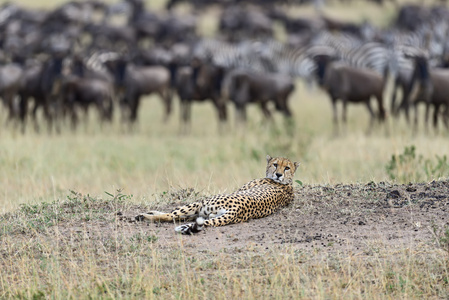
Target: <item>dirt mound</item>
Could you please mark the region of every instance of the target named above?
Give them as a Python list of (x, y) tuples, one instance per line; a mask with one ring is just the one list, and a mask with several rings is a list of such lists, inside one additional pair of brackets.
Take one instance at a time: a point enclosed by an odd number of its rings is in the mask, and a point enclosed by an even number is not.
[(1, 236), (12, 236), (25, 240), (36, 235), (46, 240), (71, 240), (73, 236), (84, 236), (90, 239), (106, 239), (120, 236), (124, 239), (135, 238), (156, 242), (159, 247), (178, 247), (180, 240), (187, 249), (212, 251), (253, 247), (260, 249), (270, 248), (287, 244), (302, 250), (366, 252), (375, 251), (380, 248), (402, 248), (415, 245), (436, 245), (439, 237), (443, 236), (449, 225), (449, 181), (432, 181), (434, 182), (403, 185), (384, 183), (323, 185), (309, 186), (296, 186), (295, 199), (293, 203), (268, 217), (243, 223), (208, 229), (193, 236), (182, 236), (174, 233), (174, 223), (156, 223), (136, 222), (134, 217), (140, 213), (155, 209), (169, 212), (171, 208), (202, 198), (192, 190), (173, 191), (165, 195), (171, 204), (165, 207), (148, 207), (132, 204), (125, 195), (110, 195), (114, 199), (99, 199), (76, 193), (69, 195), (67, 200), (24, 206), (18, 211), (0, 216)]
[[(175, 234), (174, 229), (175, 224), (150, 224), (138, 222), (132, 222), (121, 226), (127, 226), (131, 232), (143, 230), (158, 238), (158, 242), (170, 244), (182, 238), (187, 246), (195, 249), (218, 250), (225, 248), (237, 248), (251, 246), (267, 248), (273, 245), (290, 244), (302, 249), (325, 249), (329, 251), (375, 251), (379, 247), (405, 247), (422, 243), (434, 243), (438, 230), (449, 225), (449, 181), (432, 181), (434, 182), (403, 185), (383, 183), (356, 184), (328, 186), (296, 186), (295, 202), (271, 216), (243, 223), (216, 228), (210, 228), (194, 236), (181, 237)], [(121, 213), (132, 221), (134, 215), (142, 212), (140, 206)], [(175, 203), (164, 210), (168, 211), (180, 203)], [(146, 207), (145, 210), (151, 210), (155, 207)]]

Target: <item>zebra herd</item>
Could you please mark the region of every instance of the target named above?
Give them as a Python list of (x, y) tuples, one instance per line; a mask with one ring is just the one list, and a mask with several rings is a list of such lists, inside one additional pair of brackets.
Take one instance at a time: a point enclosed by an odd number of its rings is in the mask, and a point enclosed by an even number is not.
[[(148, 11), (141, 0), (126, 0), (115, 6), (119, 13), (128, 15), (128, 24), (121, 27), (107, 25), (108, 18), (114, 10), (102, 2), (92, 1), (70, 2), (43, 16), (6, 4), (0, 10), (0, 29), (3, 34), (1, 39), (0, 94), (8, 115), (8, 122), (22, 123), (22, 131), (30, 115), (38, 129), (36, 113), (41, 107), (50, 130), (68, 117), (75, 129), (78, 122), (80, 110), (86, 112), (91, 105), (97, 108), (101, 121), (111, 121), (114, 109), (119, 108), (124, 119), (132, 123), (137, 120), (140, 98), (151, 93), (159, 93), (165, 108), (165, 121), (170, 114), (173, 96), (177, 94), (181, 104), (181, 118), (184, 130), (188, 130), (191, 119), (191, 106), (194, 101), (212, 101), (217, 111), (220, 126), (227, 121), (227, 103), (234, 103), (240, 123), (246, 120), (246, 104), (258, 103), (265, 117), (271, 118), (270, 104), (288, 118), (293, 118), (288, 102), (297, 78), (311, 84), (316, 82), (330, 95), (334, 109), (334, 120), (337, 124), (335, 105), (340, 100), (344, 107), (351, 102), (364, 102), (374, 118), (369, 98), (376, 95), (379, 109), (378, 116), (381, 121), (385, 118), (384, 97), (388, 77), (393, 84), (390, 110), (394, 117), (403, 111), (409, 120), (409, 108), (423, 101), (427, 106), (426, 118), (430, 108), (434, 107), (434, 125), (441, 116), (447, 127), (449, 118), (449, 98), (440, 96), (449, 85), (445, 75), (434, 75), (436, 69), (448, 67), (449, 10), (444, 6), (427, 7), (416, 5), (406, 5), (400, 8), (390, 27), (381, 29), (367, 22), (358, 24), (334, 20), (322, 15), (309, 19), (289, 16), (282, 5), (271, 11), (250, 5), (240, 8), (257, 12), (253, 26), (267, 20), (284, 24), (288, 36), (285, 42), (276, 39), (265, 23), (260, 30), (251, 30), (252, 37), (237, 33), (238, 27), (220, 33), (225, 27), (235, 23), (229, 7), (224, 8), (219, 30), (214, 37), (198, 36), (196, 29), (197, 20), (190, 16), (178, 16), (171, 13)], [(77, 9), (81, 12), (103, 10), (104, 18), (101, 24), (96, 24), (90, 16), (81, 22), (78, 17), (70, 17)], [(398, 102), (398, 90), (403, 98)], [(34, 36), (39, 33), (43, 42)]]

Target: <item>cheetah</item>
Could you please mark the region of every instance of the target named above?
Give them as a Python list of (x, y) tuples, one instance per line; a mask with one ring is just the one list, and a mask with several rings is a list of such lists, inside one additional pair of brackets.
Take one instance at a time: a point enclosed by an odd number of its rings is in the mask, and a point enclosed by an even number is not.
[(164, 213), (156, 211), (141, 214), (135, 217), (137, 221), (164, 222), (172, 222), (176, 220), (181, 220), (196, 219), (195, 222), (176, 227), (175, 231), (182, 234), (193, 234), (203, 230), (205, 226), (223, 226), (229, 224), (244, 222), (253, 219), (265, 217), (274, 213), (277, 209), (290, 203), (294, 197), (292, 181), (299, 163), (282, 157), (272, 157), (267, 155), (266, 177), (253, 180), (247, 183), (235, 192), (230, 194), (217, 195), (209, 197), (201, 202), (197, 202), (176, 208), (169, 213)]

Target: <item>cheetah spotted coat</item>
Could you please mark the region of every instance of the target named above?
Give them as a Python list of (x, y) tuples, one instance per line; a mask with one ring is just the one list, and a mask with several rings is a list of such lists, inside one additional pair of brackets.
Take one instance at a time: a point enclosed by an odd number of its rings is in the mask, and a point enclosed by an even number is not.
[(223, 226), (228, 224), (245, 222), (251, 219), (261, 218), (270, 215), (280, 208), (290, 203), (294, 197), (292, 179), (299, 163), (293, 163), (288, 159), (279, 157), (273, 158), (267, 155), (267, 164), (266, 177), (253, 180), (247, 183), (235, 192), (230, 194), (216, 195), (199, 202), (192, 203), (175, 209), (169, 213), (165, 213), (154, 211), (145, 214), (137, 215), (136, 220), (159, 221), (171, 222), (175, 220), (196, 218), (196, 222), (179, 226), (175, 228), (176, 231), (184, 234), (191, 234), (200, 231), (206, 226)]

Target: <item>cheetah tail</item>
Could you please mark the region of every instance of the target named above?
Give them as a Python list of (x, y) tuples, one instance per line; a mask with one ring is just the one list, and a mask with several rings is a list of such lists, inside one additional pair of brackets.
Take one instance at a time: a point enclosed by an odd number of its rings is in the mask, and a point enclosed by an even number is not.
[(203, 230), (204, 228), (204, 222), (205, 222), (204, 218), (200, 217), (199, 216), (196, 220), (196, 222), (183, 225), (175, 227), (175, 231), (178, 233), (184, 234), (185, 235), (189, 234), (191, 235), (199, 232)]

